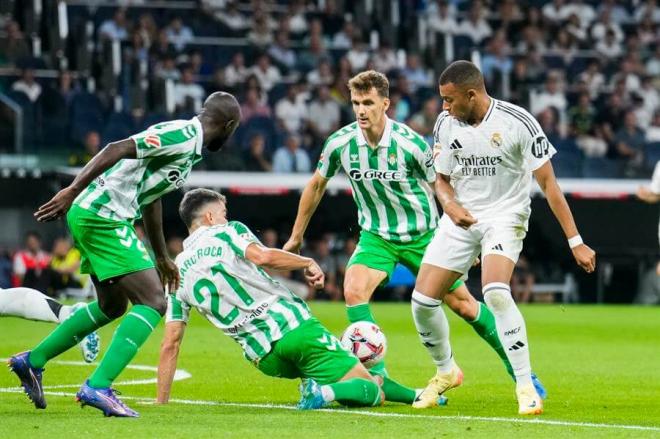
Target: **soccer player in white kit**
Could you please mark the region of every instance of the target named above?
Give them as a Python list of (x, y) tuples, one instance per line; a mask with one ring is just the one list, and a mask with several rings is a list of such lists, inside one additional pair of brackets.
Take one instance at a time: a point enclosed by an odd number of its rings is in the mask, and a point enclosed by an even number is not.
[(482, 74), (475, 65), (467, 61), (456, 61), (441, 74), (439, 90), (444, 103), (434, 129), (434, 163), (437, 175), (435, 190), (444, 212), (434, 238), (426, 249), (412, 298), (412, 308), (416, 327), (438, 370), (422, 394), (416, 407), (432, 406), (438, 395), (461, 384), (463, 374), (454, 361), (449, 341), (448, 323), (440, 305), (453, 282), (467, 274), (476, 256), (482, 254), (482, 283), (485, 302), (495, 316), (497, 330), (515, 374), (519, 413), (527, 415), (543, 413), (543, 403), (532, 383), (529, 350), (524, 318), (511, 297), (510, 280), (526, 234), (530, 212), (531, 176), (535, 177), (563, 230), (577, 264), (590, 274), (595, 268), (595, 252), (582, 242), (567, 202), (556, 181), (550, 159), (556, 153), (537, 122), (528, 112), (518, 106), (491, 98), (486, 92)]

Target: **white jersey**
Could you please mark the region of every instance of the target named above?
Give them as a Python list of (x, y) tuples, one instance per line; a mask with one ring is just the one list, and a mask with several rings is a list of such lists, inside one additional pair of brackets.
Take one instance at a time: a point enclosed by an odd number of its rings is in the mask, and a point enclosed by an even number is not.
[[(660, 195), (660, 160), (655, 166), (650, 187), (651, 192), (657, 195)], [(659, 220), (658, 233), (659, 243), (660, 241), (660, 222)]]
[(141, 208), (166, 194), (182, 186), (190, 173), (192, 166), (202, 159), (203, 130), (200, 121), (195, 117), (190, 120), (175, 120), (157, 124), (138, 134), (131, 136), (136, 145), (136, 159), (122, 159), (96, 179), (75, 199), (74, 203), (104, 218), (120, 221), (133, 221), (141, 216)]
[(526, 110), (510, 103), (492, 99), (489, 108), (482, 122), (475, 127), (459, 121), (444, 111), (437, 119), (434, 130), (435, 171), (450, 176), (457, 200), (477, 219), (494, 219), (500, 217), (514, 218), (526, 227), (529, 219), (532, 172), (547, 162), (556, 152), (555, 148), (550, 144), (538, 123)]
[(304, 302), (254, 264), (245, 258), (245, 251), (250, 244), (259, 241), (246, 226), (239, 222), (230, 222), (223, 225), (199, 228), (184, 241), (184, 251), (175, 259), (182, 279), (177, 293), (168, 297), (167, 321), (188, 321), (190, 309), (194, 307), (209, 321), (240, 344), (248, 360), (255, 360), (263, 357), (269, 352), (273, 343), (311, 317), (310, 310)]

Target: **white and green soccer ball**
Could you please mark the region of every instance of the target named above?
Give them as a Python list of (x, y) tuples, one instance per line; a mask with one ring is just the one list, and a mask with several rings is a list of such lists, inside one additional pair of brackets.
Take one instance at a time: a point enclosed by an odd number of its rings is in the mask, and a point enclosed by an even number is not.
[(370, 368), (384, 358), (387, 350), (387, 341), (385, 336), (379, 326), (374, 323), (366, 321), (359, 321), (350, 325), (344, 332), (341, 337), (341, 342), (344, 347), (355, 355), (366, 368)]

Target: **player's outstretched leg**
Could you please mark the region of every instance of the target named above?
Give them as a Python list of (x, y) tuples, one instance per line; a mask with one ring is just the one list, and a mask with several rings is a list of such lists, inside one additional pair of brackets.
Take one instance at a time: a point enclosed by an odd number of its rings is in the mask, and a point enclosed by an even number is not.
[(495, 318), (498, 331), (506, 349), (507, 355), (512, 366), (516, 377), (516, 390), (519, 406), (519, 414), (528, 415), (542, 414), (543, 410), (543, 403), (534, 386), (532, 379), (529, 351), (525, 322), (523, 317), (513, 300), (509, 285), (501, 282), (490, 282), (484, 286), (484, 297), (488, 307), (492, 309)]
[(438, 397), (448, 390), (458, 386), (462, 383), (463, 373), (454, 361), (449, 340), (449, 327), (447, 319), (441, 306), (442, 301), (427, 296), (418, 291), (414, 291), (411, 300), (412, 310), (414, 321), (422, 342), (429, 352), (437, 368), (437, 373), (429, 382), (427, 386), (412, 405), (416, 408), (426, 408), (438, 405)]
[(45, 400), (45, 396), (43, 391), (42, 380), (43, 368), (36, 368), (29, 362), (29, 352), (24, 352), (11, 357), (8, 361), (8, 365), (11, 371), (17, 375), (26, 394), (38, 409), (45, 409), (47, 404)]
[(344, 405), (351, 406), (370, 407), (382, 404), (383, 399), (380, 388), (375, 382), (368, 379), (358, 377), (354, 377), (340, 382), (322, 385), (311, 379), (304, 380), (300, 385), (301, 397), (297, 407), (302, 410), (318, 409), (324, 407), (334, 401)]

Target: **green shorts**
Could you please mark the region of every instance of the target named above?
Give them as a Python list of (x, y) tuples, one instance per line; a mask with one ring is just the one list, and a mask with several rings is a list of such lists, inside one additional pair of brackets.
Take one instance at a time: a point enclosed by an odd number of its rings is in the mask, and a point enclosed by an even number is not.
[[(365, 265), (370, 268), (384, 272), (388, 275), (382, 284), (386, 284), (392, 274), (397, 263), (401, 263), (413, 272), (416, 277), (420, 268), (423, 256), (426, 248), (434, 236), (435, 231), (430, 231), (416, 239), (408, 243), (396, 243), (386, 240), (378, 235), (368, 231), (362, 230), (360, 236), (356, 249), (347, 264), (347, 268), (355, 264)], [(462, 285), (463, 281), (459, 279), (451, 286), (450, 292)]]
[(338, 339), (327, 330), (317, 319), (312, 317), (304, 322), (297, 328), (287, 334), (281, 339), (275, 342), (271, 351), (256, 363), (260, 371), (269, 376), (287, 378), (310, 378), (322, 385), (337, 382), (359, 363), (359, 359), (344, 349)]
[(101, 281), (129, 273), (154, 268), (154, 263), (136, 234), (133, 225), (127, 221), (113, 221), (99, 216), (74, 204), (67, 214), (67, 221), (76, 247), (81, 253), (81, 273), (88, 273), (94, 275)]

